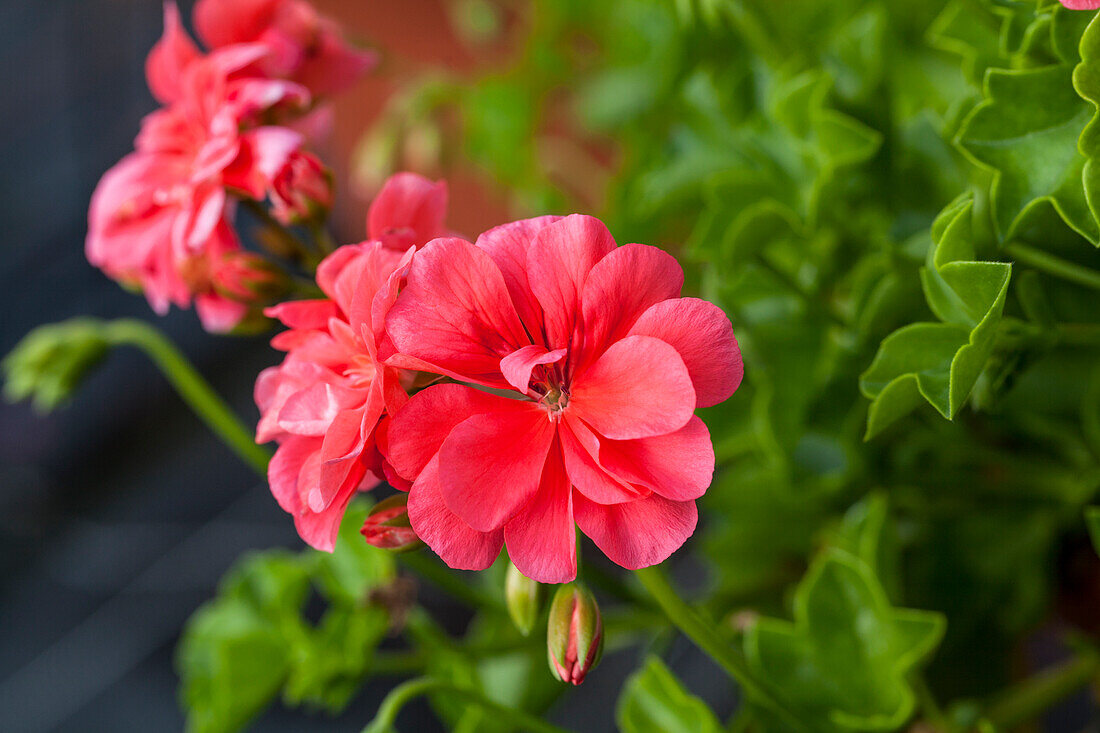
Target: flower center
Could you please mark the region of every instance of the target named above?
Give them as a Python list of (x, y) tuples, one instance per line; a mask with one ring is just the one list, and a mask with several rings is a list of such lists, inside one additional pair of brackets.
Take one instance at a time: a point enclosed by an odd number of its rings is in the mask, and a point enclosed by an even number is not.
[(375, 378), (377, 371), (375, 365), (368, 355), (360, 354), (351, 358), (348, 366), (344, 371), (345, 376), (349, 377), (352, 388), (364, 388), (369, 387)]
[(569, 395), (561, 386), (551, 386), (539, 401), (543, 409), (547, 411), (549, 419), (554, 423), (560, 420), (563, 412), (569, 403)]

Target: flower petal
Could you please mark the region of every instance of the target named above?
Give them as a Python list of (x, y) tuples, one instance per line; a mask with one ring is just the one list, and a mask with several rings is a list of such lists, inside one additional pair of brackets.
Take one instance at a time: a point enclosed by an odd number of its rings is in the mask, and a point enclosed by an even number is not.
[(679, 297), (683, 282), (683, 270), (673, 256), (658, 248), (639, 244), (627, 244), (613, 251), (593, 266), (583, 290), (582, 306), (585, 328), (585, 361), (597, 358), (604, 349), (625, 336), (631, 327), (647, 308), (666, 299)]
[(690, 375), (697, 395), (697, 407), (708, 407), (722, 402), (730, 397), (740, 385), (744, 372), (741, 352), (729, 319), (722, 310), (712, 303), (694, 298), (676, 298), (657, 303), (646, 310), (634, 324), (629, 334), (655, 337), (673, 346), (681, 356)]
[(579, 528), (615, 563), (627, 569), (638, 569), (663, 562), (692, 535), (697, 523), (697, 510), (694, 501), (676, 502), (654, 494), (634, 502), (606, 506), (589, 501), (579, 494), (574, 494), (574, 515)]
[(430, 240), (444, 235), (446, 231), (444, 224), (448, 199), (447, 183), (443, 181), (434, 182), (415, 173), (399, 172), (390, 177), (372, 203), (368, 213), (368, 237), (373, 240), (380, 240), (385, 247), (403, 251), (411, 246), (422, 246)]
[(529, 284), (543, 310), (547, 348), (560, 348), (569, 346), (580, 311), (581, 295), (586, 281), (595, 264), (616, 248), (615, 241), (603, 223), (593, 217), (574, 214), (543, 227), (536, 235), (527, 253), (526, 268)]
[(712, 481), (715, 462), (713, 447), (708, 429), (700, 418), (693, 416), (684, 428), (669, 434), (627, 441), (601, 440), (599, 458), (602, 465), (622, 480), (647, 487), (654, 492), (674, 501), (685, 501), (697, 499), (704, 494)]
[(320, 329), (325, 327), (330, 319), (337, 316), (337, 310), (335, 304), (329, 300), (303, 300), (285, 302), (264, 309), (264, 313), (267, 317), (278, 319), (289, 328), (298, 329)]
[(542, 309), (529, 284), (527, 274), (527, 252), (536, 235), (548, 225), (560, 220), (560, 216), (543, 216), (500, 225), (481, 234), (476, 241), (476, 246), (487, 252), (501, 271), (518, 313), (528, 332), (538, 344), (542, 342)]
[(448, 508), (474, 529), (484, 532), (500, 528), (520, 510), (536, 493), (555, 431), (554, 425), (543, 410), (528, 401), (523, 410), (482, 414), (469, 417), (454, 428), (439, 450), (442, 493)]
[(575, 381), (568, 409), (574, 416), (584, 420), (597, 434), (618, 440), (624, 440), (661, 435), (678, 430), (687, 424), (693, 413), (696, 398), (687, 369), (675, 349), (663, 341), (648, 336), (630, 336), (615, 343)]
[(559, 433), (562, 444), (564, 463), (572, 485), (589, 499), (600, 504), (613, 504), (634, 501), (644, 496), (646, 492), (630, 485), (609, 472), (599, 463), (600, 441), (582, 421), (567, 416)]
[(279, 414), (278, 424), (283, 430), (297, 435), (310, 436), (323, 436), (333, 421), (341, 411), (352, 406), (359, 395), (354, 391), (334, 386), (327, 383), (319, 383), (298, 392), (287, 399)]
[(576, 547), (576, 535), (572, 513), (572, 490), (563, 466), (558, 448), (554, 447), (546, 461), (538, 490), (528, 503), (505, 525), (504, 536), (511, 561), (524, 576), (541, 583), (564, 583), (575, 579), (577, 570)]
[(322, 442), (320, 438), (294, 436), (282, 443), (276, 451), (268, 466), (268, 479), (273, 494), (282, 509), (291, 514), (296, 515), (301, 507), (301, 500), (298, 488), (298, 480), (303, 466), (310, 456), (320, 451)]
[(527, 409), (529, 403), (509, 399), (456, 384), (443, 384), (430, 387), (418, 393), (397, 413), (391, 417), (383, 452), (394, 470), (407, 480), (414, 480), (439, 450), (447, 437), (458, 424), (474, 415)]
[(502, 359), (500, 366), (501, 371), (508, 383), (523, 394), (527, 394), (531, 378), (532, 372), (536, 366), (550, 364), (557, 362), (567, 353), (565, 349), (559, 349), (548, 352), (545, 348), (535, 345), (529, 345), (515, 351)]
[(178, 98), (181, 94), (182, 77), (185, 69), (202, 55), (183, 29), (178, 8), (175, 2), (164, 2), (164, 30), (162, 38), (155, 44), (146, 61), (146, 76), (151, 91), (159, 102), (167, 104)]
[(503, 531), (479, 532), (471, 528), (445, 506), (441, 493), (439, 478), (439, 457), (435, 456), (426, 465), (409, 491), (407, 508), (410, 522), (417, 535), (451, 568), (467, 570), (482, 570), (490, 566), (499, 554), (503, 541)]
[(517, 349), (530, 343), (508, 294), (501, 272), (486, 253), (460, 238), (435, 239), (413, 258), (406, 287), (397, 298), (386, 319), (387, 333), (398, 352), (434, 365), (438, 373), (495, 387), (508, 388), (500, 372), (500, 360)]

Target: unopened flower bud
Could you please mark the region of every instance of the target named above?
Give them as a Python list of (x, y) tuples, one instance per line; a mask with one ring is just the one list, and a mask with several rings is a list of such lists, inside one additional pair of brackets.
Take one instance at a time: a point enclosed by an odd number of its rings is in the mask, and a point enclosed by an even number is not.
[(579, 685), (598, 663), (602, 652), (603, 640), (602, 622), (598, 606), (592, 594), (579, 583), (569, 583), (561, 586), (556, 593), (550, 609), (547, 633), (548, 656), (551, 670), (560, 681)]
[(13, 401), (31, 398), (39, 411), (48, 412), (67, 400), (90, 372), (108, 352), (110, 344), (104, 330), (104, 324), (93, 319), (78, 318), (67, 321), (39, 327), (23, 338), (0, 364), (5, 380), (5, 396)]
[(378, 502), (370, 511), (361, 530), (366, 542), (373, 546), (402, 552), (419, 548), (424, 545), (411, 527), (407, 511), (407, 494), (400, 493)]
[(332, 205), (333, 199), (331, 174), (314, 155), (304, 152), (297, 152), (291, 156), (272, 182), (271, 196), (273, 207), (272, 213), (281, 223), (289, 225), (323, 218)]
[(525, 636), (529, 635), (537, 620), (540, 608), (541, 592), (541, 584), (524, 576), (513, 564), (509, 563), (505, 586), (505, 595), (507, 608), (510, 616), (517, 629)]
[(237, 251), (228, 253), (213, 261), (210, 268), (209, 279), (213, 290), (224, 297), (237, 302), (246, 303), (268, 302), (277, 298), (285, 293), (288, 285), (286, 275), (278, 267), (261, 256), (250, 252)]

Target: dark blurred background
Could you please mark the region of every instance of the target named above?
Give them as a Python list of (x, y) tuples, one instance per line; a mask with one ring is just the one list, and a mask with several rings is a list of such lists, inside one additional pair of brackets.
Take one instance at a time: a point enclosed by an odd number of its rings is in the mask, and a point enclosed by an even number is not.
[[(179, 630), (191, 612), (212, 595), (219, 578), (241, 552), (278, 546), (302, 547), (290, 523), (262, 483), (191, 415), (148, 361), (135, 351), (114, 352), (67, 407), (44, 417), (25, 404), (0, 404), (0, 729), (7, 731), (154, 731), (182, 729), (172, 657)], [(30, 328), (81, 314), (156, 320), (249, 424), (257, 418), (250, 391), (256, 374), (279, 359), (263, 338), (213, 338), (202, 331), (192, 311), (177, 311), (158, 319), (142, 298), (125, 292), (87, 263), (83, 253), (87, 205), (99, 176), (130, 150), (141, 117), (155, 107), (144, 83), (143, 59), (161, 32), (162, 10), (157, 0), (0, 0), (0, 86), (4, 101), (0, 115), (0, 218), (4, 258), (0, 258), (0, 353), (6, 353)], [(336, 134), (325, 157), (344, 178), (353, 146), (393, 87), (385, 72), (396, 64), (431, 63), (459, 70), (492, 61), (471, 57), (451, 33), (447, 9), (436, 0), (403, 0), (398, 11), (391, 3), (330, 0), (316, 4), (388, 56), (380, 72), (339, 102)], [(638, 652), (629, 650), (611, 656), (585, 686), (552, 712), (552, 718), (576, 730), (612, 730), (613, 701)], [(275, 708), (253, 726), (260, 731), (359, 730), (393, 681), (374, 681), (338, 719)], [(452, 178), (452, 227), (473, 233), (500, 217), (502, 204), (459, 170)], [(686, 685), (727, 713), (734, 707), (724, 678), (681, 642), (670, 657)], [(362, 238), (364, 205), (344, 188), (335, 219), (336, 236), (344, 243)], [(464, 613), (425, 587), (421, 593), (452, 628), (461, 628)], [(404, 730), (436, 730), (434, 719), (422, 704), (408, 708), (400, 720)], [(179, 3), (187, 18), (191, 2)]]

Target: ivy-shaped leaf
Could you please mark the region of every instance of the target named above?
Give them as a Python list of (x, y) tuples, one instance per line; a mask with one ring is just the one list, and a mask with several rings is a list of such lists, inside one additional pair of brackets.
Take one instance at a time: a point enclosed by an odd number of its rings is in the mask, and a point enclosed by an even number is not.
[(1091, 119), (1081, 134), (1078, 143), (1080, 153), (1084, 156), (1083, 179), (1085, 196), (1089, 207), (1095, 212), (1100, 210), (1100, 24), (1093, 18), (1081, 38), (1079, 48), (1081, 61), (1073, 71), (1073, 85), (1079, 95), (1093, 105)]
[(643, 667), (631, 675), (625, 683), (616, 708), (616, 719), (619, 730), (623, 733), (647, 733), (657, 730), (667, 733), (719, 733), (723, 729), (713, 712), (702, 700), (686, 691), (680, 682), (658, 657), (650, 656)]
[(867, 440), (919, 406), (922, 399), (930, 403), (946, 418), (952, 419), (965, 402), (993, 350), (997, 326), (1001, 318), (1011, 272), (1011, 264), (976, 261), (971, 238), (971, 201), (961, 198), (948, 207), (934, 223), (932, 231), (934, 245), (928, 266), (922, 270), (922, 282), (928, 304), (943, 323), (917, 323), (901, 328), (885, 339), (870, 366), (861, 377), (860, 386), (864, 394), (873, 400), (868, 413)]
[(945, 619), (938, 613), (892, 607), (878, 582), (866, 564), (847, 553), (835, 549), (820, 556), (795, 591), (793, 622), (769, 618), (761, 619), (747, 629), (744, 644), (748, 664), (771, 688), (781, 692), (791, 709), (802, 712), (806, 718), (819, 721), (821, 731), (848, 731), (895, 730), (912, 715), (916, 699), (906, 676), (930, 656), (945, 632)]
[(983, 93), (984, 99), (965, 119), (956, 139), (957, 145), (977, 164), (994, 172), (990, 198), (995, 229), (1002, 242), (1012, 238), (1025, 218), (1036, 206), (1049, 203), (1070, 227), (1095, 244), (1100, 243), (1100, 225), (1086, 196), (1083, 176), (1086, 159), (1077, 149), (1077, 141), (1094, 113), (1073, 88), (1071, 66), (1062, 64), (1039, 68), (1012, 70), (991, 68), (986, 74)]

